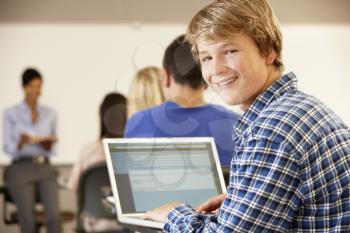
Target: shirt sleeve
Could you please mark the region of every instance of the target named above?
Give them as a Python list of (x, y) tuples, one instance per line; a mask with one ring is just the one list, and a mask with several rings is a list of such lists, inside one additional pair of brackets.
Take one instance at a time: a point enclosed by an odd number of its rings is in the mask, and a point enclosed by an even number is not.
[(82, 164), (85, 158), (85, 148), (83, 148), (78, 158), (75, 162), (70, 174), (69, 178), (67, 182), (67, 188), (73, 191), (77, 192), (80, 179), (81, 176), (84, 170), (83, 165), (84, 164)]
[(290, 151), (286, 150), (282, 143), (275, 143), (265, 139), (249, 141), (243, 149), (237, 151), (231, 167), (231, 173), (230, 182), (227, 192), (227, 197), (224, 201), (216, 218), (196, 214), (189, 206), (183, 205), (179, 206), (170, 212), (168, 216), (168, 221), (164, 228), (164, 232), (276, 232), (287, 232), (302, 200), (301, 189), (302, 183), (299, 177), (298, 163), (294, 159)]
[(124, 133), (124, 137), (126, 138), (141, 137), (147, 135), (148, 131), (149, 131), (147, 127), (149, 124), (145, 118), (145, 114), (142, 110), (141, 112), (137, 112), (132, 115), (128, 120), (125, 127)]
[(15, 136), (13, 127), (14, 123), (12, 119), (11, 120), (11, 115), (9, 111), (6, 111), (4, 114), (3, 127), (3, 148), (4, 150), (10, 157), (15, 158), (18, 153), (17, 145), (18, 145), (19, 138)]
[(80, 176), (82, 172), (79, 160), (77, 160), (73, 167), (68, 180), (67, 184), (67, 188), (71, 190), (76, 192), (78, 188), (78, 184), (79, 182)]
[(189, 205), (185, 204), (181, 204), (171, 211), (168, 215), (168, 220), (164, 227), (163, 231), (167, 233), (174, 232), (201, 232), (205, 230), (215, 232), (213, 227), (217, 224), (217, 215), (212, 215), (196, 214), (195, 210), (190, 207)]
[[(48, 136), (53, 136), (57, 138), (55, 139), (58, 139), (57, 132), (57, 115), (56, 111), (50, 108), (49, 111), (49, 115), (46, 117), (49, 117), (49, 124), (47, 124), (47, 126), (49, 129)], [(52, 156), (56, 154), (57, 145), (56, 141), (52, 146), (50, 150), (46, 152), (48, 152), (48, 156), (52, 157)]]
[(52, 127), (51, 132), (52, 130), (51, 134), (52, 136), (56, 136), (57, 138), (57, 114), (56, 112), (52, 110), (52, 116), (53, 114), (52, 121)]

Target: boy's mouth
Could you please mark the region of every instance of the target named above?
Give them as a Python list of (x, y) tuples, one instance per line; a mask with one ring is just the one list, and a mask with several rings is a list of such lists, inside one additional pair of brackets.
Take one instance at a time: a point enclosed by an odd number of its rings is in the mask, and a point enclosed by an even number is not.
[(229, 85), (238, 79), (238, 76), (232, 78), (230, 78), (223, 81), (217, 83), (218, 86), (221, 87), (225, 87)]

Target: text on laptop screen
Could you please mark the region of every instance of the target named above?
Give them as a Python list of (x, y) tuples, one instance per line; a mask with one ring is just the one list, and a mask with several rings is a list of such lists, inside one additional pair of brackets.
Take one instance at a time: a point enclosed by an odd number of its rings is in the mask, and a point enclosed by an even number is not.
[(209, 198), (222, 193), (222, 190), (212, 154), (211, 144), (204, 142), (192, 142), (184, 143), (183, 142), (168, 145), (159, 143), (155, 144), (139, 143), (109, 143), (109, 148), (115, 177), (117, 184), (119, 197), (121, 201), (122, 213), (130, 213), (143, 212), (160, 206), (166, 203), (174, 201), (182, 201), (194, 207), (198, 206)]

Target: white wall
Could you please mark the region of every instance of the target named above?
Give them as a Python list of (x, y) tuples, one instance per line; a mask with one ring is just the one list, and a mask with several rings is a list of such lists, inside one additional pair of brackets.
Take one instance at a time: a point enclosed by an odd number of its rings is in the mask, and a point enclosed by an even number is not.
[[(57, 110), (59, 118), (58, 133), (59, 137), (54, 163), (71, 163), (76, 159), (82, 146), (88, 142), (96, 139), (98, 135), (98, 118), (97, 114), (98, 106), (104, 95), (110, 91), (117, 91), (127, 94), (128, 86), (132, 76), (137, 69), (149, 65), (160, 65), (164, 49), (170, 41), (185, 30), (185, 25), (150, 25), (132, 24), (128, 25), (74, 24), (0, 24), (0, 113), (9, 106), (17, 103), (23, 99), (20, 81), (20, 76), (24, 68), (28, 66), (35, 66), (41, 71), (44, 77), (44, 84), (41, 102), (51, 106)], [(284, 37), (284, 60), (288, 70), (293, 70), (299, 77), (301, 89), (313, 94), (329, 105), (350, 125), (350, 109), (347, 102), (350, 98), (349, 85), (350, 61), (348, 57), (350, 53), (350, 25), (303, 25), (282, 25)], [(208, 102), (221, 103), (223, 102), (210, 90), (206, 95)], [(0, 154), (0, 163), (9, 163), (8, 158), (1, 149)], [(0, 119), (2, 123), (2, 114)], [(0, 139), (2, 143), (2, 134)]]

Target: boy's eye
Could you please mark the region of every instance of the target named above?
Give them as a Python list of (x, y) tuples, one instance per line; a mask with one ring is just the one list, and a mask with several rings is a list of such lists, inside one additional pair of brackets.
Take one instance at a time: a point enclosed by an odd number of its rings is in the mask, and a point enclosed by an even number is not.
[(225, 54), (232, 54), (236, 52), (237, 52), (237, 50), (231, 49), (228, 50), (227, 51), (226, 49)]
[(211, 58), (210, 56), (205, 56), (207, 57), (204, 57), (200, 59), (201, 61), (201, 63), (206, 62), (212, 59)]

